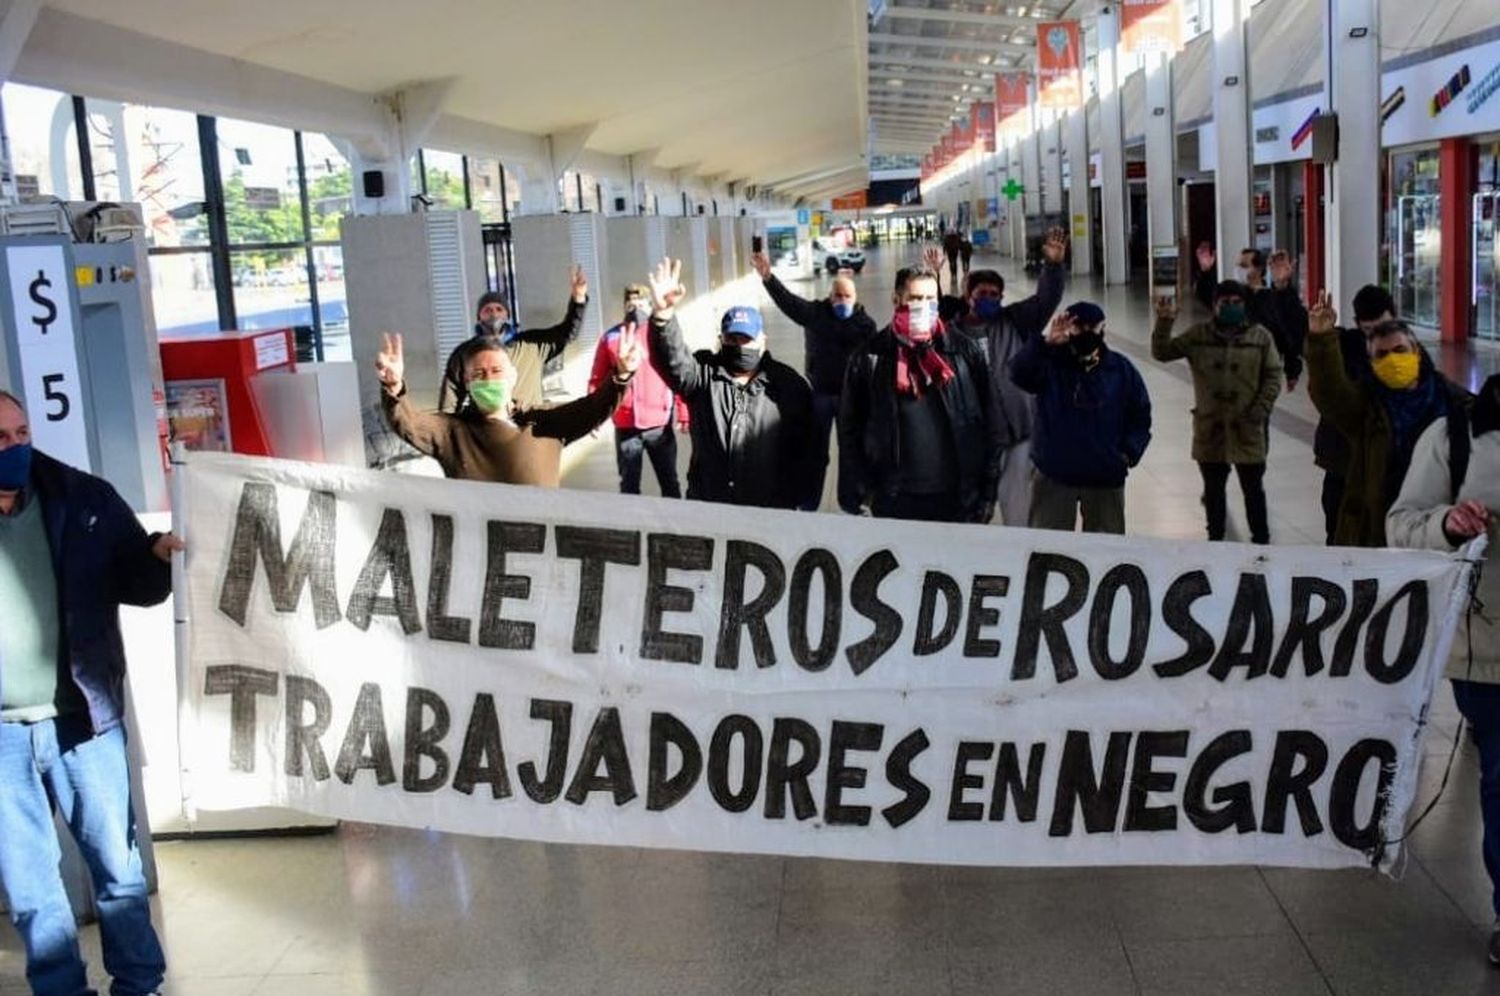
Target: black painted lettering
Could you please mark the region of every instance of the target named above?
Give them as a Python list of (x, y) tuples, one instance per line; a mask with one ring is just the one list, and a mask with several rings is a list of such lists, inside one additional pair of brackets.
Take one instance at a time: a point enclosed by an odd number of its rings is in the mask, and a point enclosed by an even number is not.
[(1379, 582), (1375, 579), (1358, 579), (1353, 582), (1351, 606), (1346, 620), (1335, 643), (1332, 660), (1329, 667), (1329, 676), (1334, 677), (1348, 677), (1353, 667), (1355, 650), (1359, 646), (1360, 632), (1375, 609), (1379, 590)]
[(868, 826), (872, 808), (861, 805), (846, 805), (842, 802), (844, 789), (857, 789), (865, 786), (867, 773), (865, 768), (844, 763), (848, 753), (856, 751), (874, 751), (879, 749), (883, 740), (884, 726), (880, 724), (852, 722), (834, 720), (830, 734), (824, 813), (827, 825)]
[(903, 793), (902, 799), (883, 808), (881, 814), (891, 828), (898, 828), (917, 816), (924, 809), (931, 797), (931, 789), (911, 772), (912, 761), (930, 746), (930, 741), (924, 730), (917, 729), (899, 741), (888, 756), (886, 763), (886, 780), (890, 785)]
[[(330, 768), (320, 739), (329, 727), (332, 717), (331, 699), (326, 689), (313, 679), (288, 673), (286, 677), (284, 724), (285, 732), (284, 755), (284, 770), (288, 777), (304, 777), (303, 759), (305, 754), (311, 777), (316, 781), (324, 781), (330, 777)], [(313, 705), (313, 715), (310, 721), (305, 718), (307, 704)]]
[[(960, 625), (962, 609), (962, 591), (955, 579), (944, 572), (929, 570), (924, 575), (914, 636), (913, 651), (914, 656), (927, 656), (939, 652), (951, 643), (956, 636)], [(945, 604), (942, 629), (934, 631), (939, 599)]]
[(1235, 668), (1246, 668), (1246, 679), (1262, 677), (1269, 670), (1274, 634), (1274, 626), (1266, 577), (1260, 574), (1246, 573), (1241, 575), (1221, 646), (1209, 670), (1210, 676), (1219, 681), (1225, 681)]
[[(1069, 680), (1079, 674), (1064, 623), (1082, 609), (1087, 599), (1089, 584), (1088, 570), (1082, 562), (1059, 554), (1035, 552), (1029, 558), (1025, 580), (1021, 615), (1012, 680), (1035, 678), (1041, 641), (1045, 639), (1058, 683)], [(1048, 581), (1055, 574), (1065, 581), (1064, 594), (1050, 606), (1046, 604)]]
[(1177, 657), (1153, 665), (1153, 670), (1162, 678), (1182, 676), (1206, 664), (1213, 659), (1216, 647), (1213, 635), (1192, 616), (1192, 604), (1213, 593), (1206, 571), (1197, 570), (1187, 573), (1175, 579), (1168, 588), (1162, 603), (1163, 620), (1171, 631), (1186, 643), (1185, 652)]
[(1008, 576), (986, 575), (973, 576), (968, 607), (966, 632), (963, 651), (966, 658), (993, 658), (999, 656), (1002, 648), (1000, 640), (983, 638), (983, 630), (998, 624), (1001, 610), (986, 605), (986, 600), (991, 597), (1004, 597), (1008, 594), (1009, 580)]
[(1151, 793), (1170, 793), (1175, 789), (1177, 773), (1155, 769), (1154, 761), (1159, 758), (1186, 758), (1189, 737), (1188, 731), (1142, 731), (1135, 737), (1135, 751), (1123, 830), (1127, 832), (1154, 832), (1175, 830), (1177, 826), (1177, 810), (1175, 805), (1150, 806)]
[[(446, 703), (437, 692), (421, 687), (410, 687), (406, 696), (405, 743), (402, 784), (405, 792), (426, 793), (436, 791), (447, 782), (451, 766), (449, 755), (440, 745), (449, 731), (451, 723), (450, 711)], [(433, 761), (434, 772), (424, 778), (420, 773), (424, 758)], [(430, 725), (425, 721), (428, 712), (433, 716)]]
[(526, 600), (530, 598), (531, 580), (528, 576), (507, 573), (507, 557), (509, 553), (540, 554), (545, 550), (545, 527), (538, 524), (495, 521), (488, 521), (487, 526), (487, 565), (482, 597), (478, 644), (483, 647), (513, 650), (529, 650), (534, 648), (535, 628), (534, 623), (504, 618), (502, 613), (504, 599)]
[(571, 649), (577, 654), (592, 654), (598, 652), (606, 567), (610, 563), (628, 566), (640, 565), (641, 555), (641, 534), (635, 531), (559, 525), (555, 527), (556, 556), (580, 561), (579, 591)]
[(384, 716), (381, 687), (374, 682), (364, 682), (361, 686), (335, 766), (335, 775), (346, 784), (351, 784), (359, 770), (374, 770), (377, 785), (382, 786), (395, 782), (396, 778)]
[(947, 818), (950, 822), (979, 821), (984, 818), (984, 805), (979, 802), (965, 801), (965, 794), (970, 790), (978, 790), (984, 788), (984, 776), (970, 771), (970, 765), (977, 761), (988, 761), (996, 749), (993, 743), (986, 741), (960, 741), (956, 750)]
[(627, 753), (617, 707), (602, 707), (599, 712), (585, 742), (575, 775), (565, 795), (566, 800), (579, 806), (583, 804), (590, 793), (603, 791), (610, 792), (616, 806), (623, 806), (637, 795)]
[(569, 751), (572, 709), (570, 702), (560, 700), (532, 699), (530, 706), (530, 718), (550, 723), (550, 732), (545, 777), (538, 780), (536, 763), (532, 761), (521, 762), (517, 772), (523, 790), (532, 801), (545, 804), (554, 802), (561, 793), (565, 776)]
[(273, 607), (281, 613), (295, 613), (304, 586), (310, 587), (315, 624), (320, 630), (340, 620), (335, 568), (335, 532), (337, 500), (333, 492), (317, 491), (309, 493), (305, 510), (289, 551), (282, 553), (277, 489), (271, 484), (248, 482), (243, 486), (219, 601), (219, 610), (244, 628), (247, 624), (247, 613), (256, 570), (257, 556), (264, 569)]
[(1285, 832), (1287, 801), (1294, 801), (1303, 833), (1309, 837), (1322, 833), (1322, 825), (1311, 790), (1312, 785), (1320, 778), (1327, 766), (1328, 750), (1323, 740), (1312, 732), (1291, 730), (1278, 733), (1267, 782), (1261, 832), (1281, 834)]
[(1000, 746), (988, 820), (998, 822), (1006, 819), (1008, 800), (1013, 798), (1017, 821), (1033, 823), (1036, 819), (1040, 801), (1042, 769), (1046, 748), (1045, 742), (1033, 743), (1029, 751), (1025, 778), (1021, 774), (1017, 744), (1003, 741)]
[[(405, 635), (412, 635), (422, 629), (417, 603), (404, 515), (399, 509), (387, 508), (383, 513), (376, 537), (349, 599), (346, 611), (347, 619), (360, 630), (368, 630), (373, 615), (385, 615), (397, 618)], [(391, 584), (392, 596), (379, 595), (388, 577)]]
[[(703, 770), (702, 752), (695, 736), (687, 726), (671, 714), (658, 712), (651, 715), (647, 802), (648, 811), (663, 811), (671, 808), (683, 800), (695, 786)], [(680, 758), (676, 773), (670, 773), (670, 751), (674, 746)]]
[(668, 570), (706, 571), (711, 568), (715, 541), (705, 537), (649, 534), (647, 538), (647, 577), (640, 654), (643, 659), (700, 665), (703, 657), (703, 639), (699, 635), (665, 631), (662, 627), (664, 614), (693, 612), (695, 594), (692, 588), (667, 584)]
[(450, 616), (447, 611), (452, 575), (454, 520), (450, 515), (432, 514), (433, 533), (431, 565), (429, 574), (427, 630), (431, 639), (449, 642), (467, 643), (471, 640), (472, 621), (466, 617)]
[[(838, 650), (843, 612), (842, 598), (843, 586), (840, 564), (832, 552), (821, 548), (813, 548), (804, 553), (794, 567), (790, 587), (788, 610), (788, 634), (792, 657), (803, 670), (818, 672), (825, 670), (832, 664)], [(819, 638), (816, 647), (810, 644), (808, 619), (811, 583), (814, 575), (820, 577), (822, 588), (822, 610), (818, 628)]]
[(256, 695), (275, 695), (279, 688), (279, 677), (277, 672), (241, 665), (210, 665), (205, 670), (204, 695), (230, 695), (231, 734), (230, 739), (230, 766), (232, 770), (251, 772), (255, 770)]
[[(799, 822), (817, 816), (817, 808), (810, 786), (810, 777), (820, 764), (822, 745), (816, 729), (804, 720), (793, 718), (776, 718), (773, 724), (767, 767), (765, 816), (769, 819), (785, 819), (787, 794), (790, 795), (793, 814)], [(799, 752), (795, 761), (790, 760), (792, 746), (795, 742)]]
[[(753, 806), (759, 792), (762, 777), (763, 737), (757, 724), (748, 716), (736, 714), (725, 717), (715, 728), (710, 745), (706, 779), (711, 795), (720, 807), (731, 813), (745, 812)], [(733, 789), (730, 769), (735, 737), (741, 740), (742, 768), (739, 775), (740, 790)]]
[(1110, 733), (1101, 771), (1096, 770), (1088, 731), (1070, 730), (1066, 734), (1048, 836), (1064, 837), (1072, 835), (1075, 808), (1082, 813), (1085, 832), (1090, 833), (1113, 833), (1117, 825), (1132, 737), (1131, 733), (1120, 731)]
[(489, 784), (492, 799), (510, 798), (512, 794), (496, 705), (492, 693), (478, 693), (475, 698), (452, 787), (461, 794), (472, 795), (478, 785)]
[[(1365, 667), (1368, 674), (1378, 682), (1386, 684), (1398, 683), (1410, 675), (1420, 659), (1426, 635), (1429, 616), (1429, 585), (1424, 579), (1413, 579), (1401, 587), (1375, 614), (1366, 633), (1365, 648)], [(1405, 626), (1401, 642), (1394, 660), (1388, 663), (1385, 659), (1385, 645), (1393, 614), (1397, 606), (1405, 601)]]
[[(1151, 626), (1151, 606), (1149, 585), (1145, 574), (1138, 566), (1131, 564), (1117, 564), (1104, 574), (1097, 586), (1090, 613), (1088, 645), (1092, 666), (1102, 679), (1119, 680), (1134, 674), (1143, 663)], [(1123, 658), (1117, 662), (1111, 657), (1110, 644), (1113, 617), (1118, 595), (1123, 590), (1129, 597), (1127, 646)]]
[[(1380, 824), (1387, 810), (1390, 786), (1393, 779), (1397, 757), (1395, 746), (1385, 740), (1365, 739), (1355, 744), (1343, 757), (1335, 770), (1329, 797), (1329, 827), (1335, 838), (1348, 847), (1367, 852), (1380, 844)], [(1365, 771), (1372, 761), (1376, 763), (1377, 777), (1371, 813), (1362, 825), (1356, 822), (1355, 808)]]
[[(729, 540), (726, 545), (723, 600), (715, 661), (715, 667), (723, 669), (737, 669), (739, 665), (741, 632), (746, 629), (750, 633), (752, 652), (756, 665), (763, 668), (776, 664), (775, 651), (766, 617), (785, 593), (786, 580), (784, 567), (775, 552), (759, 544), (743, 540)], [(747, 572), (753, 566), (762, 577), (759, 593), (749, 601), (745, 601)]]
[(898, 611), (880, 598), (879, 589), (881, 582), (899, 567), (898, 560), (890, 550), (881, 550), (867, 557), (856, 571), (850, 588), (850, 604), (854, 610), (874, 623), (874, 629), (868, 637), (846, 648), (845, 655), (855, 676), (862, 674), (891, 649), (899, 639), (903, 628), (903, 619)]
[(1240, 835), (1256, 830), (1256, 820), (1251, 785), (1245, 780), (1214, 788), (1211, 797), (1213, 808), (1209, 806), (1208, 789), (1211, 781), (1220, 768), (1234, 758), (1250, 753), (1253, 748), (1252, 734), (1246, 730), (1234, 730), (1219, 735), (1196, 757), (1184, 785), (1183, 809), (1190, 822), (1198, 829), (1206, 833), (1218, 833), (1233, 827)]
[[(1291, 582), (1291, 614), (1285, 634), (1270, 669), (1272, 675), (1279, 678), (1285, 677), (1293, 660), (1301, 659), (1304, 675), (1311, 676), (1321, 673), (1325, 665), (1321, 641), (1323, 633), (1335, 625), (1345, 610), (1348, 599), (1343, 589), (1335, 583), (1318, 577), (1294, 576)], [(1312, 613), (1312, 598), (1320, 600), (1320, 610), (1315, 617)]]

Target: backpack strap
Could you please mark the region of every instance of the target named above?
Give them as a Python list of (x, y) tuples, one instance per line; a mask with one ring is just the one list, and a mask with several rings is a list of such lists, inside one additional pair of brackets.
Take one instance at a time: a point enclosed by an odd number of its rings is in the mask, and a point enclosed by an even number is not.
[(1447, 422), (1449, 453), (1450, 501), (1456, 501), (1460, 490), (1465, 481), (1472, 448), (1472, 440), (1469, 414), (1465, 406), (1456, 404), (1450, 406)]

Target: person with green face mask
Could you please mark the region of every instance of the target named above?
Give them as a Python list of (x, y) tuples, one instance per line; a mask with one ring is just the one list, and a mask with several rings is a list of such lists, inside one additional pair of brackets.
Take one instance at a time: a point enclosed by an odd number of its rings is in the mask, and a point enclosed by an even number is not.
[(1326, 291), (1310, 311), (1307, 353), (1310, 397), (1320, 414), (1331, 422), (1351, 444), (1346, 483), (1335, 523), (1334, 544), (1379, 548), (1387, 545), (1386, 516), (1400, 491), (1418, 438), (1430, 424), (1469, 404), (1469, 394), (1440, 375), (1408, 326), (1399, 320), (1376, 321), (1363, 332), (1368, 366), (1352, 377), (1341, 355), (1335, 310)]
[(586, 397), (554, 408), (522, 407), (513, 400), (518, 375), (514, 364), (499, 339), (471, 339), (454, 353), (464, 376), (457, 392), (456, 412), (417, 412), (406, 394), (403, 340), (400, 335), (387, 334), (376, 362), (385, 414), (393, 430), (416, 449), (437, 460), (448, 478), (559, 487), (563, 446), (590, 433), (611, 415), (642, 361), (642, 349), (634, 331), (626, 338), (622, 337), (613, 375)]
[(1192, 457), (1200, 466), (1209, 540), (1224, 540), (1227, 532), (1227, 482), (1232, 466), (1240, 482), (1252, 543), (1269, 544), (1268, 516), (1263, 482), (1268, 442), (1267, 423), (1283, 383), (1283, 361), (1269, 330), (1248, 320), (1249, 289), (1231, 280), (1217, 285), (1213, 299), (1213, 318), (1173, 336), (1177, 302), (1165, 297), (1157, 303), (1157, 319), (1152, 335), (1152, 357), (1159, 361), (1187, 360), (1192, 373), (1194, 392)]

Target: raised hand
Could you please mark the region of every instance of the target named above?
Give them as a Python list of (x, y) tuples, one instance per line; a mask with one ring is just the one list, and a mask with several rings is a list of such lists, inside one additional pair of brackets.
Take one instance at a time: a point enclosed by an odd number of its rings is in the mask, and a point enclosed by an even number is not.
[(1208, 271), (1214, 268), (1216, 261), (1216, 255), (1210, 244), (1206, 242), (1202, 242), (1198, 246), (1195, 253), (1198, 266), (1200, 271)]
[(382, 347), (376, 358), (376, 369), (378, 378), (383, 385), (389, 388), (399, 387), (404, 382), (404, 346), (402, 334), (384, 333)]
[(1054, 228), (1049, 231), (1045, 242), (1042, 248), (1043, 255), (1048, 262), (1054, 264), (1060, 264), (1064, 259), (1068, 245), (1068, 238), (1066, 232), (1060, 228)]
[(1281, 288), (1288, 286), (1291, 282), (1294, 266), (1289, 254), (1284, 250), (1276, 250), (1270, 257), (1268, 263), (1269, 272), (1274, 286)]
[(1327, 334), (1333, 331), (1337, 322), (1337, 313), (1333, 305), (1330, 293), (1326, 290), (1321, 292), (1308, 313), (1309, 333), (1317, 335)]
[(772, 267), (768, 256), (763, 252), (754, 252), (751, 257), (751, 265), (755, 271), (763, 281), (770, 279), (772, 272)]
[(922, 260), (924, 267), (938, 273), (945, 264), (945, 257), (940, 247), (936, 246), (929, 246), (924, 249), (922, 256)]
[(1175, 320), (1177, 313), (1177, 306), (1175, 298), (1171, 296), (1159, 296), (1155, 303), (1155, 313), (1158, 319)]
[(626, 325), (620, 332), (618, 343), (618, 351), (615, 364), (615, 373), (617, 378), (626, 379), (633, 375), (640, 367), (644, 354), (641, 344), (639, 330), (633, 325)]
[(1045, 334), (1045, 342), (1049, 345), (1063, 345), (1075, 332), (1075, 325), (1073, 317), (1065, 312), (1061, 312), (1054, 316)]
[(587, 301), (589, 284), (583, 269), (580, 265), (575, 264), (572, 268), (570, 279), (570, 283), (572, 298), (575, 302), (581, 304)]
[(664, 318), (669, 317), (686, 292), (680, 280), (682, 265), (681, 261), (664, 257), (655, 267), (648, 277), (648, 284), (651, 290), (655, 316)]
[(1443, 522), (1443, 527), (1450, 539), (1465, 540), (1473, 538), (1483, 533), (1487, 530), (1490, 519), (1489, 509), (1481, 503), (1472, 499), (1467, 499), (1457, 504), (1446, 513)]

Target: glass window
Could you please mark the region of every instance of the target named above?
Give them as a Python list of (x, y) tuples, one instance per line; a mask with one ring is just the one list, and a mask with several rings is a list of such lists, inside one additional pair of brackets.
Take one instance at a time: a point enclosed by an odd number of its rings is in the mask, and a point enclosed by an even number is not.
[(72, 96), (57, 91), (6, 82), (0, 89), (0, 97), (8, 136), (17, 195), (23, 201), (38, 197), (56, 197), (63, 200), (82, 199), (83, 191), (73, 110)]
[(223, 185), (227, 231), (230, 245), (303, 242), (306, 236), (302, 217), (294, 133), (288, 129), (221, 118), (217, 123), (220, 169)]
[(101, 201), (139, 202), (143, 210), (148, 244), (153, 247), (207, 246), (209, 239), (204, 209), (204, 184), (196, 115), (182, 111), (90, 99), (86, 103), (88, 131), (96, 196)]
[(423, 154), (426, 182), (426, 192), (434, 208), (463, 209), (467, 207), (464, 190), (464, 172), (463, 157), (458, 154), (424, 149)]
[(181, 253), (155, 253), (150, 258), (153, 305), (158, 332), (201, 332), (218, 330), (220, 325), (211, 254), (206, 250)]
[(319, 312), (323, 341), (324, 357), (326, 361), (351, 361), (353, 357), (349, 331), (342, 251), (340, 245), (318, 245), (313, 247), (314, 269), (317, 281)]
[(516, 215), (519, 211), (521, 201), (522, 187), (520, 179), (512, 170), (502, 165), (505, 188), (505, 196), (508, 201), (509, 210), (512, 216)]
[(469, 183), (472, 206), (479, 214), (483, 223), (501, 222), (505, 220), (502, 204), (502, 179), (501, 166), (498, 160), (488, 158), (468, 157)]
[(1439, 155), (1435, 148), (1392, 153), (1390, 157), (1390, 202), (1388, 214), (1392, 230), (1391, 285), (1400, 316), (1418, 325), (1436, 329), (1438, 323), (1440, 295), (1439, 268), (1441, 241), (1438, 184)]
[(235, 302), (238, 327), (243, 330), (282, 328), (294, 326), (313, 326), (306, 249), (300, 245), (294, 248), (257, 250), (234, 250), (230, 252), (231, 272), (235, 290)]
[(353, 211), (352, 165), (325, 134), (303, 133), (302, 138), (311, 223), (311, 238), (316, 242), (337, 242), (340, 236), (339, 225), (341, 218)]

